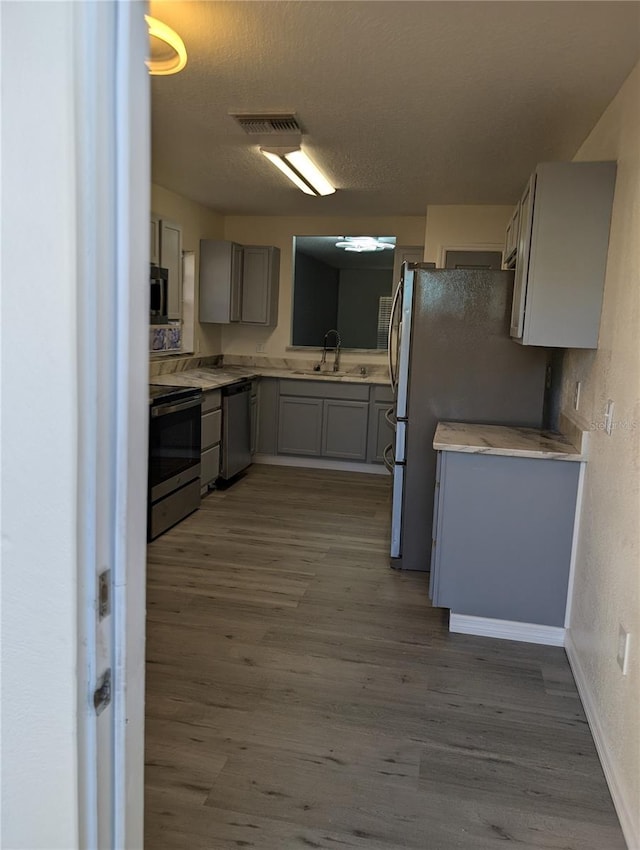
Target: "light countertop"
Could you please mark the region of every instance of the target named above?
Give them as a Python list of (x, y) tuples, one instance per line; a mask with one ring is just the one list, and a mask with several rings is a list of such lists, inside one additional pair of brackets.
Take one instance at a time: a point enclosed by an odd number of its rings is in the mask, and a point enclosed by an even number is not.
[(562, 434), (532, 428), (448, 422), (439, 422), (434, 437), (433, 448), (437, 450), (479, 454), (572, 461), (586, 461), (586, 455)]
[(352, 373), (342, 372), (337, 375), (330, 372), (324, 373), (317, 373), (312, 370), (302, 370), (278, 368), (263, 366), (229, 366), (219, 367), (204, 367), (152, 376), (149, 383), (172, 386), (196, 387), (205, 390), (216, 389), (236, 382), (242, 379), (252, 379), (258, 377), (267, 377), (325, 382), (334, 382), (379, 385), (389, 385), (389, 379), (379, 374), (361, 375), (357, 372)]

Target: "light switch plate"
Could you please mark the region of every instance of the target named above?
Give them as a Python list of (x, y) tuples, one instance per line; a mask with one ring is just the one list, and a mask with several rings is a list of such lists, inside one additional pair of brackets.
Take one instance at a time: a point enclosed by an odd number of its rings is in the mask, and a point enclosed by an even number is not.
[(617, 662), (621, 670), (623, 675), (627, 675), (628, 669), (629, 657), (630, 635), (620, 623), (619, 628), (618, 641)]

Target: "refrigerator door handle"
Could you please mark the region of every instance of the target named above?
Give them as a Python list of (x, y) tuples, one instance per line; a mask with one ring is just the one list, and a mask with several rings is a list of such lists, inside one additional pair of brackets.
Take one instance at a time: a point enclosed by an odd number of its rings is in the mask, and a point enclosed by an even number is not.
[(393, 444), (388, 444), (383, 451), (383, 459), (384, 465), (389, 472), (393, 473), (394, 466), (393, 457)]
[(392, 518), (391, 535), (391, 543), (390, 552), (391, 558), (400, 558), (402, 553), (402, 508), (404, 492), (404, 466), (400, 465), (395, 465), (393, 472)]
[(390, 426), (395, 430), (396, 424), (395, 407), (391, 407), (386, 410), (384, 415), (385, 419)]
[(394, 319), (398, 304), (401, 303), (401, 295), (403, 287), (402, 279), (398, 285), (395, 292), (391, 310), (388, 333), (388, 358), (389, 374), (392, 391), (395, 393), (397, 386), (397, 356), (399, 349), (395, 352), (396, 356), (394, 364), (394, 353), (392, 347), (392, 342)]

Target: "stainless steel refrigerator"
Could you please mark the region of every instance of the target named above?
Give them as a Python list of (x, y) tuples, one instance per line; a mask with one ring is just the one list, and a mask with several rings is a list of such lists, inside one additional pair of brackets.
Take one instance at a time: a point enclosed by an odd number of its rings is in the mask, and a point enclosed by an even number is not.
[(389, 365), (395, 403), (387, 418), (395, 428), (394, 446), (387, 449), (388, 465), (393, 475), (391, 565), (403, 569), (429, 571), (436, 456), (432, 446), (437, 421), (456, 421), (541, 427), (548, 356), (547, 350), (513, 343), (509, 335), (513, 272), (476, 270), (432, 270), (417, 264), (404, 263), (402, 278), (394, 296), (389, 333)]

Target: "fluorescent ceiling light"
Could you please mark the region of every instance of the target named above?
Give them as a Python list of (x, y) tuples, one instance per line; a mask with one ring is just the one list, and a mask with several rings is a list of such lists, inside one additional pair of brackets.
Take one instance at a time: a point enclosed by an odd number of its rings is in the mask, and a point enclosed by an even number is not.
[(271, 162), (295, 184), (302, 191), (313, 196), (323, 196), (333, 194), (336, 190), (317, 167), (300, 148), (267, 148), (261, 147), (260, 150), (267, 159)]
[[(184, 43), (178, 34), (166, 24), (150, 16), (145, 15), (150, 39), (152, 57), (145, 62), (151, 75), (169, 75), (177, 73), (185, 67), (187, 62), (187, 53)], [(168, 57), (166, 49), (167, 45), (170, 49)]]
[(361, 237), (346, 237), (334, 245), (337, 247), (342, 248), (346, 251), (357, 252), (369, 252), (382, 251), (386, 249), (394, 249), (394, 244), (386, 241), (382, 241), (374, 237), (366, 236)]

